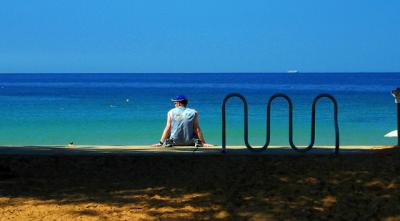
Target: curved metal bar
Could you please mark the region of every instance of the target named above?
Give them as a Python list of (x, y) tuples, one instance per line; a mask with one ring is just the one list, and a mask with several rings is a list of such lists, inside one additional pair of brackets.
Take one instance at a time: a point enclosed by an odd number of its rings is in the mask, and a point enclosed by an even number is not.
[(335, 134), (335, 154), (338, 154), (339, 152), (340, 140), (339, 128), (338, 119), (338, 104), (336, 100), (332, 95), (328, 94), (321, 94), (314, 98), (312, 109), (313, 125), (314, 135), (315, 133), (315, 121), (316, 105), (318, 101), (322, 98), (327, 98), (333, 103), (334, 109), (334, 116)]
[[(269, 101), (268, 99), (267, 110), (267, 134), (269, 135), (270, 133), (271, 125), (270, 127), (271, 122), (270, 117), (271, 119), (271, 109), (273, 100), (274, 100), (277, 98), (282, 98), (287, 101), (288, 105), (288, 109), (289, 109), (288, 113), (289, 121), (289, 142), (291, 142), (293, 135), (293, 126), (293, 105), (291, 99), (285, 94), (281, 93), (277, 93), (270, 97)], [(270, 137), (268, 136), (267, 139), (269, 144)], [(297, 147), (292, 147), (293, 149), (297, 150)]]
[(266, 141), (265, 145), (261, 148), (254, 148), (249, 144), (248, 137), (248, 107), (246, 99), (241, 94), (237, 93), (231, 93), (226, 96), (223, 101), (222, 110), (222, 145), (223, 153), (227, 152), (226, 151), (226, 104), (229, 99), (233, 97), (237, 97), (241, 99), (243, 103), (244, 113), (244, 138), (245, 144), (248, 149), (252, 151), (263, 151), (267, 149), (270, 143), (271, 115), (271, 109), (273, 100), (277, 98), (282, 98), (287, 101), (289, 110), (288, 114), (289, 120), (289, 142), (292, 149), (299, 152), (306, 152), (313, 148), (315, 141), (315, 128), (316, 106), (317, 102), (322, 98), (327, 98), (333, 103), (334, 107), (334, 113), (335, 135), (335, 154), (339, 154), (339, 144), (340, 146), (338, 119), (338, 107), (336, 99), (332, 96), (328, 94), (321, 94), (314, 98), (312, 106), (311, 139), (310, 144), (305, 148), (299, 148), (294, 144), (293, 139), (293, 105), (291, 100), (286, 94), (280, 93), (272, 95), (268, 101), (267, 108), (266, 137)]
[(315, 140), (315, 105), (313, 105), (312, 121), (311, 126), (311, 140), (309, 144), (306, 148), (299, 148), (294, 144), (293, 139), (293, 104), (290, 98), (285, 94), (279, 93), (274, 95), (269, 99), (267, 107), (267, 109), (268, 129), (270, 130), (270, 119), (271, 113), (272, 101), (277, 98), (283, 98), (287, 101), (289, 112), (288, 110), (289, 126), (289, 142), (292, 149), (299, 152), (306, 152), (310, 150), (314, 146)]
[[(237, 93), (231, 93), (226, 96), (223, 101), (222, 108), (222, 152), (225, 153), (226, 151), (226, 104), (229, 99), (233, 97), (237, 97), (240, 98), (243, 103), (244, 119), (244, 141), (246, 146), (249, 150), (257, 152), (262, 151), (264, 151), (268, 146), (269, 140), (263, 147), (259, 148), (255, 148), (250, 145), (248, 139), (248, 105), (246, 99), (241, 94)], [(269, 137), (269, 135), (266, 136)]]

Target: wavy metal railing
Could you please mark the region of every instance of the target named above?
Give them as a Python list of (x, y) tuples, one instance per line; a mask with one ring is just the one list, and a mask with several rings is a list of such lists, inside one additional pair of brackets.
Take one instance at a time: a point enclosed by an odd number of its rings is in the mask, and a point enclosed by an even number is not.
[(266, 138), (266, 143), (260, 148), (256, 148), (252, 147), (249, 143), (248, 136), (248, 105), (245, 97), (238, 93), (231, 93), (226, 96), (223, 101), (222, 108), (222, 152), (225, 153), (226, 151), (226, 104), (229, 99), (233, 97), (238, 97), (243, 102), (244, 116), (244, 141), (246, 146), (249, 150), (258, 152), (266, 150), (270, 143), (270, 130), (271, 128), (270, 123), (271, 113), (272, 101), (277, 98), (281, 98), (285, 99), (288, 103), (289, 111), (289, 143), (292, 149), (299, 152), (306, 152), (313, 148), (315, 141), (315, 127), (316, 105), (320, 98), (327, 98), (333, 103), (334, 107), (334, 114), (335, 136), (335, 154), (339, 154), (339, 137), (338, 114), (338, 107), (336, 99), (332, 96), (328, 94), (320, 94), (313, 100), (312, 109), (311, 136), (311, 141), (309, 145), (304, 148), (300, 148), (295, 145), (293, 141), (293, 105), (291, 99), (286, 95), (282, 93), (274, 94), (269, 100), (267, 106)]

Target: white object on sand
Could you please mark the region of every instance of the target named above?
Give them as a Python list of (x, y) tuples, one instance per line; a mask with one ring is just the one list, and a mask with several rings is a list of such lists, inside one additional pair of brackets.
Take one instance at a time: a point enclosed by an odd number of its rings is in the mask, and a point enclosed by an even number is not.
[(383, 136), (386, 137), (397, 137), (398, 135), (398, 134), (397, 130), (394, 130), (390, 132)]

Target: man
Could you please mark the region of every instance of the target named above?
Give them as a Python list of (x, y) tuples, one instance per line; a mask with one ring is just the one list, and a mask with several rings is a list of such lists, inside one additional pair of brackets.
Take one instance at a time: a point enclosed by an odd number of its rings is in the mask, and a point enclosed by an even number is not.
[(151, 146), (161, 146), (165, 143), (165, 146), (193, 146), (191, 145), (208, 147), (213, 146), (206, 143), (201, 130), (199, 126), (199, 119), (197, 111), (191, 108), (187, 108), (188, 100), (185, 96), (181, 95), (175, 97), (170, 101), (174, 102), (175, 108), (171, 109), (168, 113), (167, 118), (167, 123), (160, 140), (158, 143)]

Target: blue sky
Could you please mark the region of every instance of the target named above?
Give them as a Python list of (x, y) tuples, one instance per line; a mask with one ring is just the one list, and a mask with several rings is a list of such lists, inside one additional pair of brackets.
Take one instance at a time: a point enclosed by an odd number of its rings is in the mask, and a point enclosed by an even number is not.
[(254, 0), (250, 1), (220, 0), (141, 0), (46, 0), (30, 1), (15, 0), (2, 2), (0, 9), (0, 73), (116, 72), (285, 72), (291, 68), (306, 72), (377, 72), (381, 71), (390, 72), (400, 71), (400, 1), (396, 0), (374, 1), (370, 0), (337, 0), (333, 1), (303, 0)]

